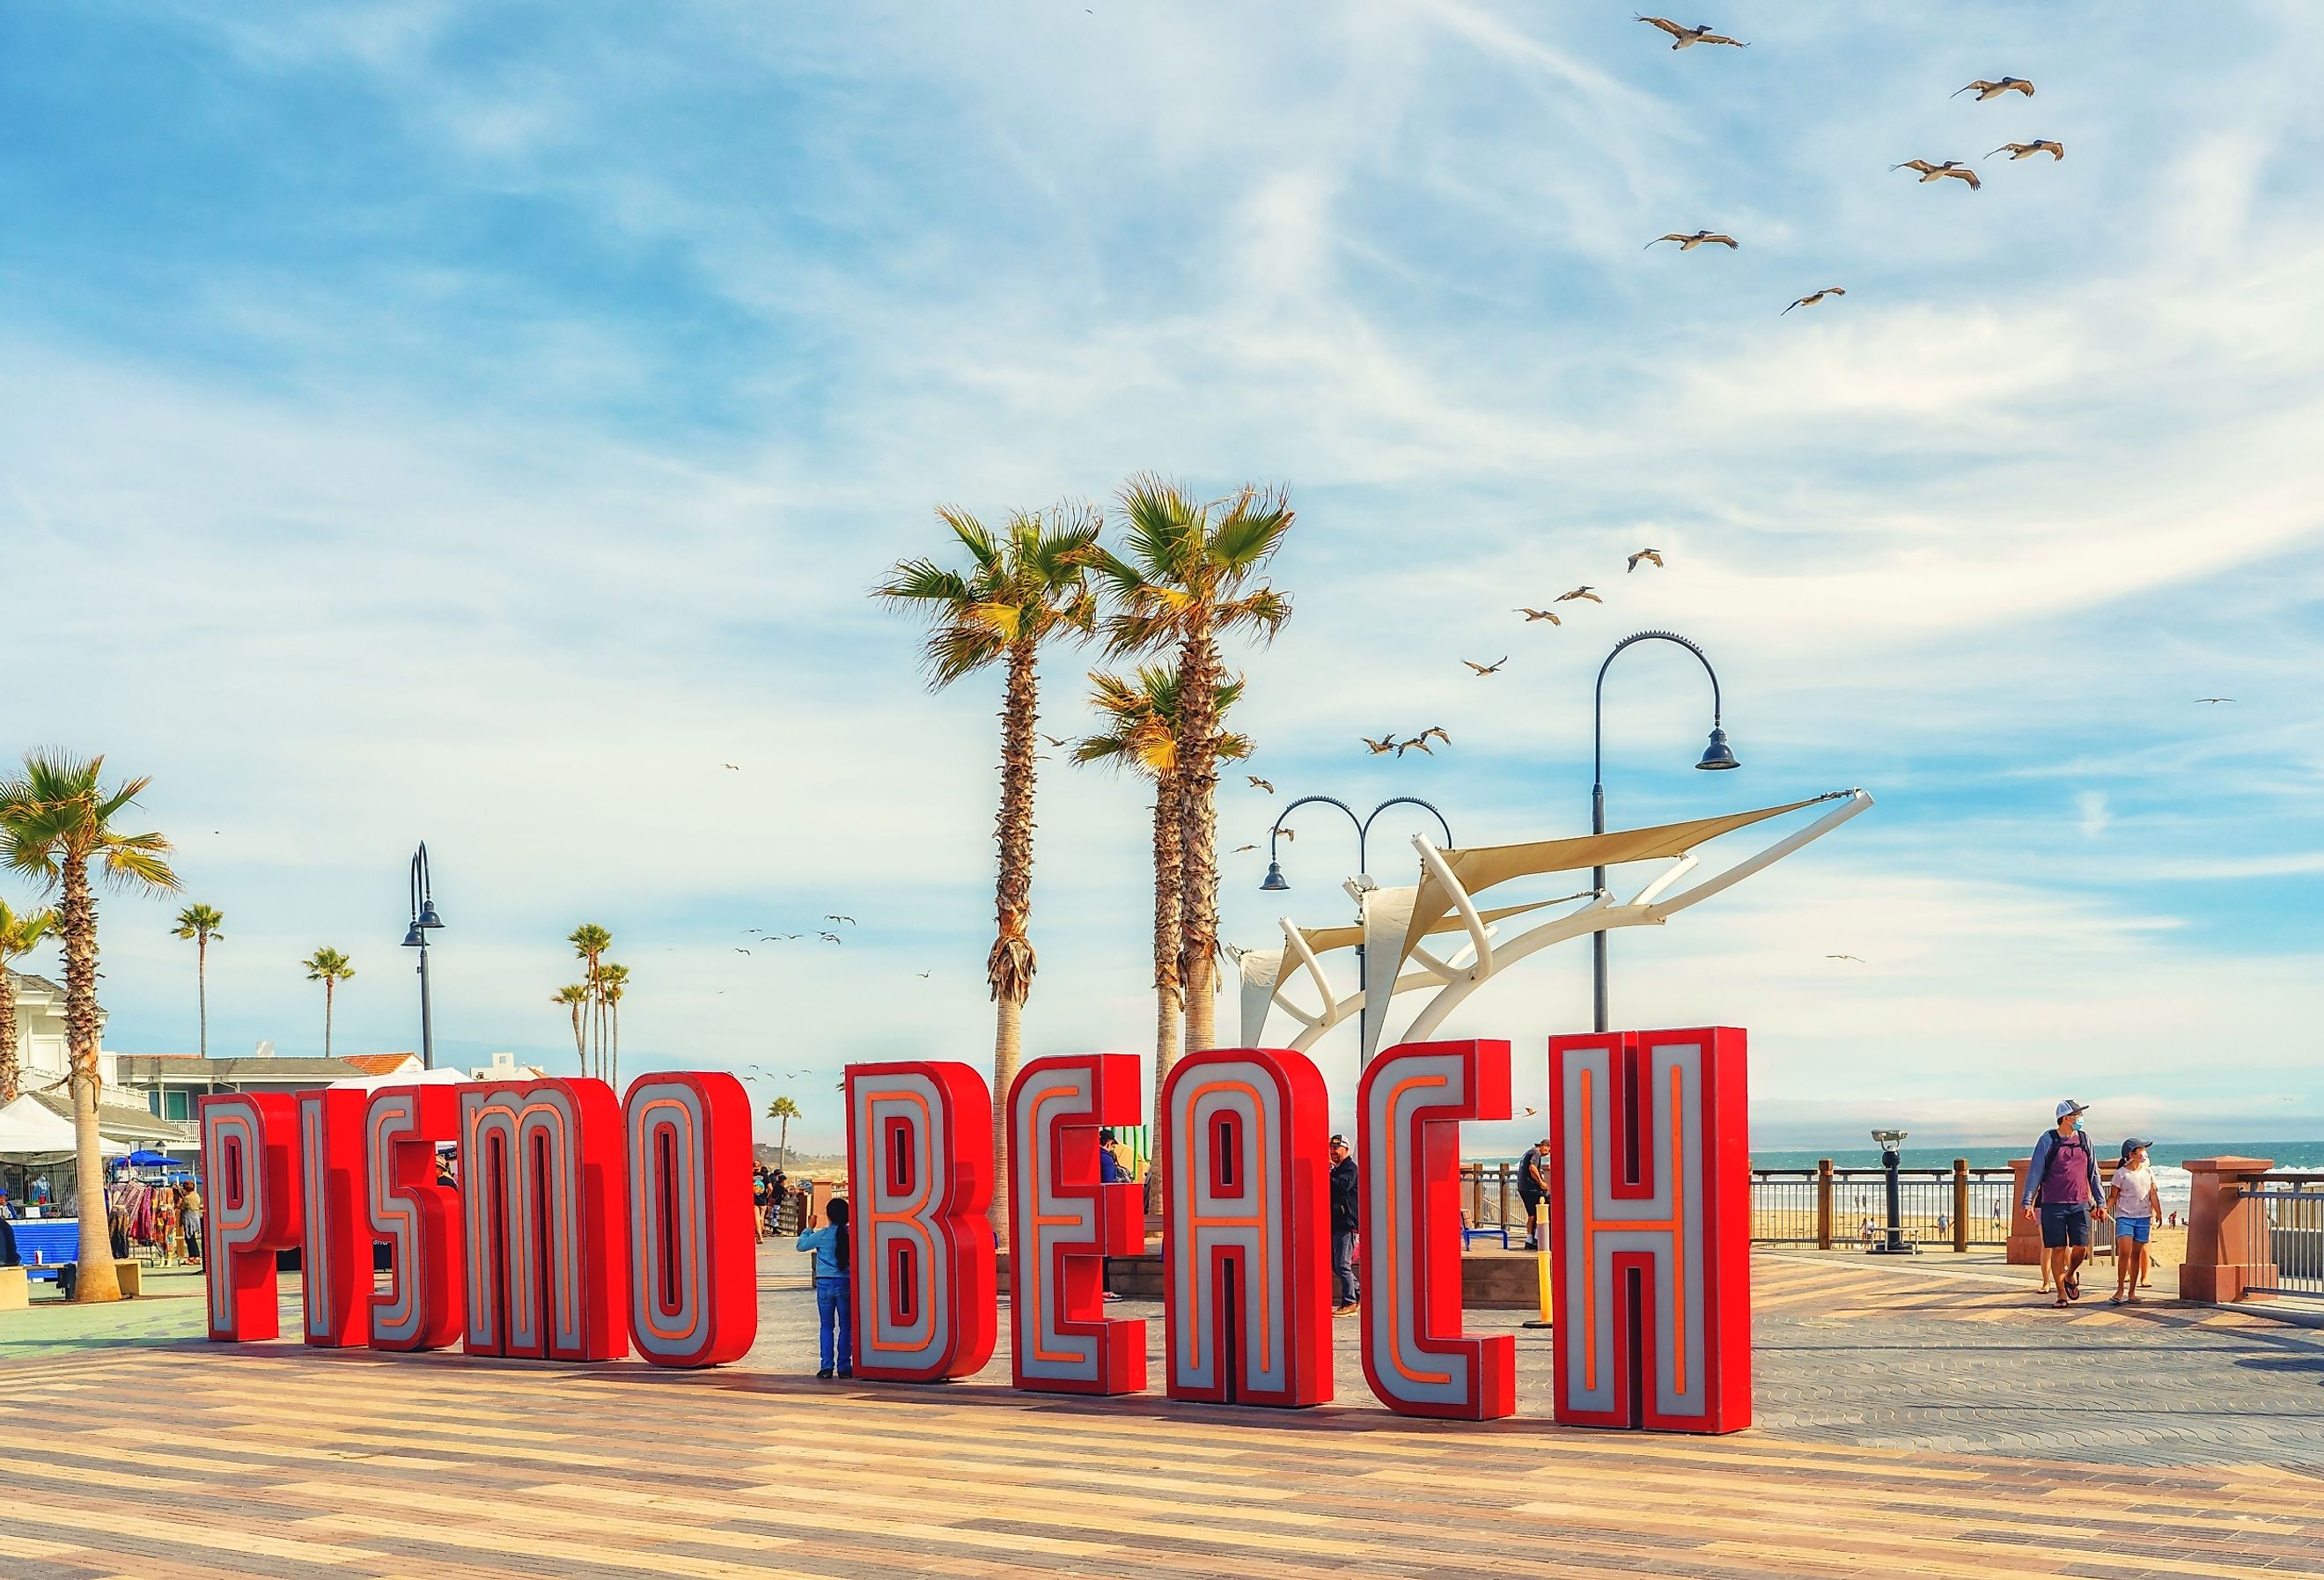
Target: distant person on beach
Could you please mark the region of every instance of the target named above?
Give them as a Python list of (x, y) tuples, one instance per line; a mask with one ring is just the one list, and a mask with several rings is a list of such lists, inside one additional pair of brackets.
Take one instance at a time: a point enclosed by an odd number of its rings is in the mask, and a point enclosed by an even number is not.
[(1360, 1289), (1355, 1261), (1360, 1213), (1358, 1169), (1344, 1137), (1335, 1134), (1329, 1141), (1332, 1256), (1335, 1294), (1334, 1315), (1349, 1315), (1360, 1309)]
[(1520, 1162), (1519, 1189), (1527, 1226), (1527, 1244), (1530, 1249), (1540, 1250), (1540, 1209), (1550, 1192), (1551, 1142), (1545, 1136), (1526, 1150)]
[(849, 1229), (849, 1205), (845, 1197), (835, 1197), (825, 1204), (826, 1224), (798, 1235), (798, 1251), (813, 1255), (814, 1284), (819, 1326), (821, 1368), (817, 1379), (845, 1378), (853, 1376), (852, 1248)]
[(2103, 1220), (2107, 1215), (2093, 1148), (2080, 1126), (2089, 1106), (2069, 1098), (2057, 1104), (2055, 1125), (2039, 1139), (2033, 1149), (2020, 1206), (2026, 1221), (2040, 1223), (2043, 1243), (2043, 1287), (2055, 1286), (2055, 1307), (2065, 1307), (2080, 1297), (2079, 1271), (2090, 1254), (2092, 1214)]
[(2110, 1303), (2139, 1303), (2138, 1289), (2146, 1280), (2151, 1229), (2161, 1212), (2159, 1195), (2147, 1158), (2151, 1141), (2134, 1138), (2124, 1141), (2120, 1159), (2107, 1185), (2107, 1204), (2116, 1225), (2116, 1268), (2118, 1284)]

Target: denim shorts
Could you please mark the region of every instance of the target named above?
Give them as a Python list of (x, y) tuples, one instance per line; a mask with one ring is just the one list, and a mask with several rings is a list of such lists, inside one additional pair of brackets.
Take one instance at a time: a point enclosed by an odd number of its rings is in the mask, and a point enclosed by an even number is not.
[(2078, 1204), (2041, 1203), (2039, 1206), (2043, 1241), (2045, 1247), (2053, 1249), (2071, 1246), (2088, 1249), (2090, 1244), (2090, 1220), (2088, 1206)]
[(2115, 1232), (2116, 1239), (2130, 1239), (2141, 1244), (2148, 1244), (2153, 1221), (2152, 1216), (2133, 1216), (2117, 1215), (2115, 1221)]

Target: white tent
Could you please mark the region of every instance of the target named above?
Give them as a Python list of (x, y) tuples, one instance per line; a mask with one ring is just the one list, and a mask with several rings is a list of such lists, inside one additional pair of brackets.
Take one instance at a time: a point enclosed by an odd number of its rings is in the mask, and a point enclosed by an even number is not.
[[(0, 1109), (0, 1158), (26, 1161), (73, 1156), (75, 1150), (75, 1132), (72, 1123), (27, 1093)], [(101, 1136), (99, 1149), (102, 1155), (123, 1155), (131, 1150), (130, 1143)]]

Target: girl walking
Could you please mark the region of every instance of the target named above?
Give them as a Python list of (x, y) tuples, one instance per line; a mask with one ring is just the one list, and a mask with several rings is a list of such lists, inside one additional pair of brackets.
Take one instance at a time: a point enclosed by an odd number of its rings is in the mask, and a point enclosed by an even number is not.
[(2138, 1289), (2146, 1278), (2151, 1229), (2160, 1212), (2159, 1195), (2147, 1158), (2151, 1142), (2135, 1138), (2124, 1141), (2121, 1157), (2108, 1184), (2109, 1208), (2116, 1221), (2116, 1267), (2117, 1286), (2110, 1303), (2138, 1303)]
[(802, 1233), (797, 1242), (798, 1251), (813, 1254), (814, 1281), (819, 1324), (821, 1369), (816, 1372), (819, 1379), (853, 1377), (852, 1254), (848, 1203), (844, 1197), (833, 1197), (826, 1205), (826, 1225)]

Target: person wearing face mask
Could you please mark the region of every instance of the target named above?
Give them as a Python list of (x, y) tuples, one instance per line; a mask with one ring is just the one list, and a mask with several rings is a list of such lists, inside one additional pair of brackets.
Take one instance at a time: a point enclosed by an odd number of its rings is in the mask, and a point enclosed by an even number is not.
[(2041, 1224), (2043, 1243), (2044, 1283), (2055, 1285), (2054, 1307), (2063, 1308), (2080, 1297), (2079, 1271), (2090, 1254), (2092, 1215), (2102, 1220), (2107, 1216), (2094, 1150), (2081, 1127), (2081, 1118), (2089, 1106), (2069, 1098), (2057, 1104), (2055, 1125), (2039, 1139), (2033, 1149), (2020, 1206), (2025, 1220)]

